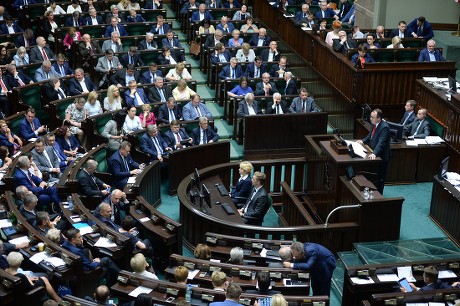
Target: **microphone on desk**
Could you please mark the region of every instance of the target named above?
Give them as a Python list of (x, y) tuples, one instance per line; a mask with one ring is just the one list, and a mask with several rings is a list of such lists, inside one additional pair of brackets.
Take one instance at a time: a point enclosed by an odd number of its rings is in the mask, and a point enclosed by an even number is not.
[(334, 135), (335, 133), (339, 139), (339, 141), (337, 141), (337, 144), (346, 146), (346, 141), (341, 135), (339, 132), (338, 128), (335, 128), (333, 131)]

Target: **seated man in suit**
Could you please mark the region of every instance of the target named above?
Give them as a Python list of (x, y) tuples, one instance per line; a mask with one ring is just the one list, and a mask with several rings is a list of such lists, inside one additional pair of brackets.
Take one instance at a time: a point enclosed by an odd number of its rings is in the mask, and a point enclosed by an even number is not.
[(248, 78), (259, 78), (261, 77), (263, 73), (267, 72), (266, 69), (266, 64), (264, 64), (261, 57), (260, 56), (256, 56), (254, 62), (252, 63), (247, 64), (247, 67), (244, 75)]
[(36, 215), (37, 213), (36, 208), (38, 201), (38, 200), (37, 196), (32, 193), (31, 193), (24, 195), (23, 203), (19, 208), (20, 213), (24, 216), (26, 220), (30, 225), (34, 225), (34, 224), (36, 220)]
[(129, 202), (126, 197), (126, 194), (122, 191), (118, 189), (112, 189), (112, 191), (103, 201), (104, 203), (108, 203), (110, 205), (112, 212), (110, 219), (117, 224), (121, 224), (122, 220), (126, 217), (127, 211), (129, 211)]
[(29, 28), (27, 28), (22, 35), (18, 36), (15, 41), (15, 44), (18, 48), (22, 46), (25, 47), (31, 47), (35, 45), (36, 45), (36, 39), (35, 39), (33, 30)]
[[(162, 3), (158, 0), (148, 0), (144, 2), (146, 3), (145, 4), (144, 9), (148, 10), (151, 9), (162, 9)], [(158, 21), (158, 17), (157, 15), (157, 19)], [(161, 17), (163, 17), (162, 15)]]
[(89, 14), (90, 15), (86, 17), (84, 23), (86, 25), (97, 25), (102, 24), (104, 23), (102, 17), (97, 15), (97, 10), (94, 8), (90, 8), (88, 12)]
[(40, 82), (42, 81), (49, 80), (51, 76), (55, 76), (59, 77), (59, 74), (57, 74), (54, 68), (49, 60), (45, 60), (44, 62), (43, 60), (42, 66), (38, 68), (35, 72), (35, 76), (34, 78), (36, 82)]
[(136, 67), (144, 66), (144, 63), (140, 57), (139, 52), (138, 54), (137, 49), (135, 46), (131, 46), (128, 52), (122, 55), (120, 60), (122, 65), (125, 67), (129, 64), (135, 65), (133, 66)]
[(224, 37), (223, 39), (223, 34), (221, 30), (216, 30), (214, 34), (215, 35), (208, 35), (206, 38), (204, 45), (205, 49), (214, 48), (218, 43), (222, 43), (225, 47), (226, 41)]
[(239, 166), (239, 171), (240, 177), (236, 186), (231, 189), (230, 196), (235, 205), (239, 204), (243, 205), (247, 200), (248, 196), (250, 195), (250, 191), (252, 187), (251, 173), (253, 169), (252, 163), (246, 161), (242, 161)]
[(139, 42), (138, 49), (139, 50), (154, 50), (158, 48), (157, 42), (154, 39), (154, 34), (150, 32), (149, 32), (145, 34), (145, 39)]
[(255, 101), (254, 100), (254, 94), (252, 93), (248, 93), (244, 96), (244, 100), (243, 100), (238, 103), (237, 116), (238, 118), (242, 118), (249, 115), (257, 115), (262, 114), (257, 102)]
[(86, 163), (83, 169), (79, 171), (77, 178), (78, 182), (80, 186), (80, 191), (83, 196), (91, 197), (96, 196), (100, 197), (104, 197), (108, 195), (110, 188), (110, 186), (106, 184), (101, 180), (95, 176), (94, 177), (94, 172), (97, 170), (98, 162), (90, 158)]
[(78, 45), (77, 53), (82, 57), (82, 63), (83, 61), (82, 67), (86, 69), (90, 66), (89, 61), (90, 63), (90, 57), (95, 54), (101, 54), (102, 50), (98, 42), (96, 41), (91, 41), (91, 36), (88, 34), (84, 34), (82, 37), (82, 41)]
[(301, 113), (318, 112), (319, 110), (313, 98), (312, 98), (308, 96), (308, 92), (306, 88), (302, 87), (300, 90), (299, 97), (294, 98), (290, 106), (290, 112), (295, 113)]
[(173, 97), (169, 97), (167, 103), (163, 104), (159, 109), (158, 117), (157, 118), (157, 122), (162, 123), (168, 124), (175, 120), (181, 120), (182, 118), (182, 112), (180, 108)]
[(70, 17), (66, 18), (64, 25), (66, 27), (73, 27), (77, 28), (81, 26), (85, 25), (85, 21), (80, 12), (78, 11), (74, 11)]
[(127, 36), (129, 35), (123, 25), (119, 24), (118, 19), (119, 18), (113, 17), (110, 20), (110, 25), (108, 26), (107, 27), (105, 32), (104, 37), (108, 38), (111, 37), (112, 32), (118, 32), (120, 36)]
[(179, 40), (179, 39), (174, 37), (174, 32), (171, 28), (166, 34), (166, 36), (167, 37), (163, 38), (162, 43), (163, 46), (167, 46), (171, 48), (177, 49), (178, 48), (183, 48)]
[(0, 27), (0, 32), (5, 35), (6, 34), (10, 34), (19, 33), (23, 32), (23, 30), (14, 20), (12, 16), (8, 15), (5, 19), (5, 23), (1, 24)]
[(106, 279), (109, 286), (115, 284), (120, 270), (117, 266), (109, 257), (97, 258), (93, 258), (90, 249), (83, 249), (83, 239), (79, 229), (72, 228), (67, 231), (67, 236), (68, 240), (65, 241), (62, 246), (69, 251), (77, 255), (79, 255), (82, 260), (83, 266), (83, 271), (89, 271), (94, 270), (98, 268), (102, 268), (103, 270), (101, 277)]
[(187, 133), (184, 128), (180, 128), (180, 122), (177, 120), (173, 120), (170, 124), (170, 130), (167, 131), (164, 135), (164, 139), (166, 143), (167, 147), (171, 148), (172, 150), (176, 150), (190, 146), (193, 144), (193, 140)]
[(270, 273), (267, 271), (261, 271), (257, 273), (257, 279), (258, 289), (256, 290), (246, 290), (245, 293), (255, 294), (260, 295), (270, 295), (270, 296), (281, 293), (279, 291), (269, 289), (271, 288), (271, 282)]
[(301, 5), (301, 11), (300, 11), (295, 14), (295, 18), (296, 24), (300, 24), (305, 23), (306, 18), (307, 19), (309, 11), (309, 5), (305, 3)]
[(229, 65), (224, 66), (222, 70), (219, 74), (219, 78), (222, 80), (229, 79), (240, 79), (243, 74), (242, 70), (241, 65), (238, 64), (238, 61), (236, 57), (231, 57)]
[(414, 100), (407, 100), (405, 104), (405, 112), (403, 116), (403, 117), (399, 123), (399, 124), (403, 125), (407, 125), (412, 123), (415, 120), (416, 116), (415, 112), (414, 111), (417, 105), (417, 102)]
[(244, 206), (238, 210), (239, 215), (243, 218), (244, 223), (252, 225), (262, 226), (263, 220), (265, 215), (269, 209), (271, 204), (269, 198), (268, 194), (266, 190), (263, 186), (265, 184), (266, 174), (256, 171), (253, 176), (252, 181), (253, 188)]
[(194, 140), (194, 145), (198, 145), (215, 142), (220, 138), (218, 134), (211, 128), (209, 128), (208, 123), (208, 119), (205, 117), (200, 117), (199, 120), (199, 127), (193, 129), (192, 133), (192, 137)]
[(270, 73), (271, 77), (278, 78), (284, 78), (284, 76), (285, 72), (290, 71), (290, 68), (288, 64), (287, 63), (287, 58), (284, 56), (280, 56), (278, 64), (277, 64), (272, 65), (272, 66), (269, 73)]
[(147, 130), (145, 134), (141, 138), (140, 143), (141, 141), (141, 148), (143, 152), (149, 155), (151, 161), (158, 160), (162, 163), (164, 160), (164, 156), (168, 154), (172, 150), (167, 144), (161, 136), (161, 135), (158, 131), (157, 125), (151, 125), (147, 126)]
[(39, 137), (35, 142), (35, 148), (31, 151), (35, 162), (38, 168), (42, 173), (47, 172), (50, 177), (50, 181), (57, 181), (61, 175), (60, 165), (60, 161), (58, 157), (54, 153), (53, 148), (49, 146), (45, 146), (45, 143), (42, 137)]
[(144, 91), (145, 90), (141, 87), (137, 87), (137, 83), (136, 80), (130, 80), (128, 84), (129, 90), (125, 90), (125, 100), (128, 108), (130, 108), (133, 106), (137, 107), (137, 106), (149, 103), (148, 98)]
[(0, 101), (1, 117), (4, 118), (8, 117), (10, 114), (10, 103), (9, 99), (8, 99), (11, 92), (11, 87), (8, 82), (7, 77), (3, 76), (3, 72), (1, 70), (0, 72)]
[(337, 15), (338, 15), (339, 19), (340, 20), (344, 19), (344, 17), (348, 14), (351, 9), (351, 3), (347, 0), (341, 0), (340, 3), (341, 1), (340, 9)]
[(20, 122), (19, 127), (18, 136), (29, 141), (32, 138), (36, 138), (41, 134), (47, 133), (46, 132), (47, 126), (42, 126), (39, 121), (38, 118), (35, 118), (35, 109), (31, 108), (30, 108), (26, 111), (24, 119)]
[(251, 38), (248, 43), (252, 46), (269, 46), (271, 39), (267, 34), (266, 36), (266, 29), (264, 28), (259, 28), (258, 33), (254, 34)]
[(273, 100), (269, 102), (268, 101), (266, 113), (269, 114), (285, 114), (290, 113), (290, 111), (286, 101), (282, 100), (281, 99), (281, 94), (279, 93), (274, 93), (273, 96)]
[[(137, 83), (141, 83), (141, 81), (140, 76), (141, 76), (139, 71), (135, 70), (134, 65), (130, 64), (128, 64), (125, 69), (120, 69), (115, 72), (110, 78), (110, 83), (116, 85), (119, 89), (120, 87), (129, 86), (130, 81), (134, 81)], [(126, 96), (126, 91), (125, 94)]]
[(60, 79), (56, 76), (51, 76), (48, 82), (47, 82), (41, 86), (41, 95), (45, 100), (46, 101), (54, 101), (64, 99), (68, 96), (68, 92), (67, 88), (63, 87), (61, 84)]
[(410, 38), (412, 37), (409, 32), (407, 28), (407, 23), (404, 21), (400, 21), (398, 24), (398, 29), (395, 29), (391, 30), (391, 33), (390, 38), (397, 36), (401, 38)]
[(42, 62), (45, 60), (53, 60), (55, 59), (55, 55), (54, 53), (49, 46), (46, 45), (46, 41), (44, 37), (40, 36), (36, 38), (36, 42), (38, 44), (31, 49), (30, 50), (29, 55), (30, 63), (33, 63)]
[(103, 52), (107, 50), (107, 49), (111, 49), (115, 52), (123, 52), (123, 47), (119, 32), (112, 32), (112, 33), (109, 40), (106, 40), (103, 42), (102, 49), (101, 49)]
[[(448, 289), (453, 287), (444, 282), (438, 279), (438, 270), (433, 266), (429, 266), (424, 268), (423, 273), (423, 281), (424, 281), (426, 285), (422, 287), (418, 288), (413, 283), (409, 283), (410, 287), (415, 291), (435, 290), (440, 289)], [(400, 287), (401, 292), (406, 292), (406, 289), (404, 287)]]
[(117, 56), (114, 55), (114, 51), (112, 49), (109, 49), (105, 50), (105, 56), (99, 58), (97, 64), (95, 68), (95, 72), (96, 71), (103, 75), (99, 82), (99, 87), (106, 86), (108, 81), (107, 78), (110, 71), (113, 70), (122, 69), (123, 67), (120, 62)]
[(74, 78), (69, 79), (69, 92), (71, 96), (78, 95), (84, 93), (88, 93), (94, 90), (94, 85), (90, 79), (89, 76), (85, 76), (84, 74), (84, 70), (80, 68), (76, 68), (78, 69), (75, 69), (75, 74)]
[(198, 11), (193, 12), (191, 16), (191, 22), (199, 22), (205, 19), (213, 20), (214, 19), (210, 12), (206, 9), (206, 5), (205, 3), (201, 3), (199, 6)]
[(284, 73), (284, 79), (286, 82), (284, 93), (286, 95), (294, 95), (298, 93), (296, 80), (292, 78), (292, 72), (288, 71)]
[(265, 62), (279, 61), (281, 55), (277, 49), (277, 42), (275, 41), (271, 41), (269, 45), (269, 49), (263, 49), (260, 56), (261, 56), (262, 60)]
[(231, 34), (235, 28), (235, 27), (232, 23), (228, 21), (228, 17), (227, 16), (223, 16), (221, 17), (221, 21), (218, 25), (217, 23), (216, 29), (220, 29), (224, 34)]
[(152, 33), (156, 35), (164, 35), (171, 29), (169, 25), (170, 24), (164, 23), (164, 17), (161, 15), (159, 15), (156, 17), (157, 21), (152, 27), (150, 31)]
[(164, 86), (164, 82), (162, 77), (157, 77), (153, 80), (155, 80), (155, 86), (149, 88), (148, 99), (150, 103), (159, 102), (167, 102), (170, 97), (172, 97), (172, 92), (169, 86), (169, 85)]
[(432, 39), (430, 39), (427, 43), (427, 47), (421, 50), (420, 53), (418, 60), (419, 62), (432, 61), (446, 61), (446, 60), (441, 54), (440, 50), (436, 50), (435, 47), (436, 42)]
[(118, 189), (123, 190), (127, 183), (129, 176), (137, 176), (141, 171), (141, 167), (143, 170), (143, 164), (140, 165), (131, 158), (130, 153), (131, 149), (131, 145), (128, 141), (124, 141), (120, 144), (120, 148), (109, 158), (109, 170), (113, 177), (112, 182), (112, 187)]
[(430, 40), (434, 35), (432, 28), (430, 23), (426, 21), (425, 17), (421, 16), (419, 18), (415, 18), (412, 22), (409, 23), (407, 27), (410, 34), (415, 38), (422, 38), (426, 41)]
[(430, 135), (430, 125), (428, 120), (426, 120), (427, 110), (423, 108), (422, 108), (418, 110), (416, 118), (412, 123), (404, 126), (403, 134), (409, 139), (420, 138), (425, 138), (425, 137)]
[(338, 15), (335, 12), (335, 11), (330, 8), (328, 8), (327, 1), (323, 0), (320, 4), (320, 10), (315, 13), (315, 17), (318, 19), (331, 18), (339, 19)]
[[(14, 175), (16, 186), (24, 186), (34, 194), (38, 197), (38, 202), (40, 206), (50, 207), (56, 211), (60, 211), (59, 205), (60, 199), (57, 193), (57, 188), (54, 186), (48, 186), (48, 184), (29, 172), (30, 164), (30, 159), (26, 156), (19, 156), (17, 164), (17, 168)], [(54, 208), (52, 205), (54, 202)]]
[(239, 302), (242, 291), (241, 287), (237, 284), (233, 283), (230, 283), (227, 287), (225, 295), (226, 297), (225, 301), (221, 302), (213, 302), (208, 305), (212, 306), (243, 306)]
[(226, 50), (225, 46), (221, 43), (217, 43), (215, 46), (215, 50), (210, 55), (210, 60), (213, 65), (215, 65), (220, 62), (226, 63), (230, 61), (231, 57), (231, 53), (227, 50)]
[[(153, 62), (152, 62), (149, 67), (149, 70), (145, 71), (142, 75), (142, 83), (145, 84), (154, 83), (156, 82), (156, 78), (161, 77), (159, 78), (163, 79), (163, 75), (161, 70), (158, 69), (158, 67), (157, 63)], [(166, 101), (161, 101), (164, 102)]]
[(278, 91), (274, 82), (270, 82), (270, 74), (268, 73), (263, 73), (262, 76), (262, 81), (257, 83), (256, 86), (254, 93), (255, 96), (268, 96), (272, 95), (276, 92), (278, 92)]
[(71, 157), (66, 155), (60, 146), (58, 142), (56, 142), (56, 137), (53, 133), (49, 133), (45, 135), (45, 141), (47, 145), (48, 146), (52, 148), (59, 161), (59, 165), (62, 173), (65, 169), (71, 162), (75, 160), (75, 157)]
[(349, 38), (348, 37), (345, 31), (339, 31), (338, 36), (339, 34), (339, 39), (333, 39), (333, 49), (337, 52), (339, 52), (346, 56), (347, 56), (347, 51), (350, 49), (356, 49), (358, 46), (357, 42), (353, 39)]
[(74, 70), (70, 67), (69, 63), (65, 61), (65, 57), (64, 54), (60, 53), (59, 53), (56, 58), (57, 59), (55, 63), (52, 66), (57, 74), (61, 77), (69, 76), (74, 74)]
[(212, 119), (212, 115), (208, 108), (206, 107), (205, 103), (202, 102), (200, 96), (197, 94), (192, 97), (192, 100), (185, 105), (182, 110), (183, 114), (183, 119), (186, 120), (195, 120), (203, 116), (207, 117), (208, 119)]
[(7, 83), (10, 88), (20, 87), (25, 86), (25, 85), (35, 83), (25, 74), (24, 74), (22, 70), (17, 70), (17, 68), (15, 64), (8, 64), (8, 69), (7, 67), (8, 72), (6, 76)]
[(106, 17), (105, 22), (106, 24), (110, 24), (111, 23), (111, 19), (112, 17), (116, 17), (119, 23), (122, 22), (124, 22), (125, 17), (124, 13), (121, 12), (116, 4), (114, 4), (110, 6), (110, 8), (111, 12), (106, 14), (105, 17)]

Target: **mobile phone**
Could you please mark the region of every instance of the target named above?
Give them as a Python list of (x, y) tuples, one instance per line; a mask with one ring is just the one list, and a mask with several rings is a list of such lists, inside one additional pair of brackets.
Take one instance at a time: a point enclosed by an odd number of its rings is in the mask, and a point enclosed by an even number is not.
[(286, 280), (286, 285), (288, 286), (292, 285), (292, 281), (289, 279)]
[(404, 287), (406, 290), (406, 292), (412, 292), (413, 290), (406, 278), (403, 278), (399, 280), (398, 283), (400, 287)]
[(205, 277), (207, 273), (205, 272), (201, 272), (199, 275), (199, 277)]
[(166, 302), (171, 303), (176, 299), (174, 297), (170, 297), (166, 299)]

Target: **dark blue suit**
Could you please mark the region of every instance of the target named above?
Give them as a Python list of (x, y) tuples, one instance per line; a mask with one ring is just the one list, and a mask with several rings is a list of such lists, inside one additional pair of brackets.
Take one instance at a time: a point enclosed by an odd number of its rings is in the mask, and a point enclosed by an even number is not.
[(246, 202), (243, 208), (244, 213), (242, 217), (244, 222), (247, 224), (252, 225), (262, 226), (263, 220), (265, 215), (270, 207), (270, 203), (266, 189), (262, 185), (254, 195), (254, 189), (252, 189)]
[[(166, 33), (172, 28), (168, 25), (170, 24), (164, 23), (162, 27), (163, 31), (163, 34), (161, 35), (166, 35)], [(159, 29), (157, 29), (157, 24), (155, 23), (152, 27), (150, 31), (152, 33), (156, 35), (159, 35)]]
[(82, 260), (83, 266), (84, 271), (88, 271), (96, 269), (98, 267), (99, 263), (91, 261), (83, 250), (83, 249), (76, 246), (75, 246), (68, 241), (66, 240), (63, 244), (62, 246), (69, 251), (75, 254), (80, 256)]
[(315, 14), (315, 18), (318, 19), (328, 18), (332, 18), (337, 14), (331, 8), (327, 8), (325, 11), (324, 16), (323, 18), (322, 10), (317, 11)]
[[(169, 113), (169, 109), (166, 104), (164, 104), (160, 106), (157, 119), (157, 122), (162, 123), (169, 124), (170, 122)], [(174, 116), (176, 120), (180, 120), (178, 119), (182, 118), (182, 110), (178, 107), (180, 106), (176, 105), (173, 110)]]
[(181, 48), (183, 48), (178, 38), (173, 37), (173, 45), (172, 47), (167, 37), (166, 37), (162, 39), (162, 46), (167, 46), (171, 48), (174, 47)]
[[(232, 201), (236, 204), (246, 203), (245, 202), (249, 195), (251, 190), (252, 184), (251, 176), (249, 175), (243, 180), (239, 180), (237, 184), (233, 190), (231, 191), (231, 195)], [(245, 199), (240, 199), (242, 198), (247, 198)]]
[(94, 216), (99, 220), (106, 225), (107, 225), (107, 227), (112, 229), (118, 232), (120, 228), (120, 226), (116, 224), (111, 220), (106, 218), (98, 213), (95, 213)]
[[(137, 96), (133, 97), (130, 96), (130, 90), (126, 90), (125, 93), (125, 100), (128, 107), (128, 108), (132, 106), (138, 106), (139, 104), (137, 100), (136, 99)], [(138, 93), (141, 99), (144, 104), (148, 104), (149, 103), (148, 98), (143, 89), (138, 87), (137, 89), (137, 93)]]
[[(164, 138), (163, 138), (166, 143), (167, 147), (170, 147), (171, 149), (176, 150), (176, 144), (177, 140), (175, 134), (170, 130), (169, 130), (164, 134)], [(178, 133), (180, 137), (181, 140), (185, 140), (190, 139), (190, 137), (186, 132), (184, 128), (180, 128)], [(192, 144), (188, 144), (186, 145), (190, 145)]]
[[(199, 11), (196, 11), (192, 13), (191, 20), (193, 22), (200, 22), (200, 15)], [(213, 16), (211, 14), (207, 9), (204, 14), (204, 19), (214, 20)]]
[(74, 70), (69, 66), (68, 62), (64, 62), (64, 63), (62, 66), (64, 71), (64, 75), (62, 75), (61, 68), (57, 62), (55, 62), (52, 66), (55, 70), (57, 74), (59, 74), (60, 77), (64, 77), (68, 75), (72, 75), (74, 74)]
[(410, 22), (407, 26), (409, 33), (413, 33), (417, 34), (418, 37), (423, 37), (424, 40), (427, 41), (433, 37), (434, 37), (434, 34), (430, 23), (426, 21), (423, 24), (421, 29), (418, 27), (417, 22), (418, 18), (415, 18), (414, 20)]
[(16, 169), (14, 176), (16, 186), (20, 186), (22, 185), (26, 187), (30, 191), (34, 193), (38, 198), (38, 205), (43, 206), (48, 206), (54, 202), (57, 206), (61, 200), (58, 196), (56, 187), (43, 188), (38, 186), (43, 182), (40, 178), (30, 173), (30, 180), (26, 173), (20, 169)]
[[(399, 123), (400, 124), (402, 124), (407, 125), (411, 123), (415, 120), (416, 116), (415, 111), (410, 111), (412, 112), (405, 112), (403, 116), (403, 117)], [(407, 121), (406, 119), (407, 117)]]
[(37, 136), (34, 131), (35, 130), (42, 126), (41, 125), (38, 119), (39, 118), (34, 118), (33, 123), (34, 127), (33, 131), (31, 124), (24, 118), (23, 119), (19, 125), (18, 136), (21, 138), (28, 140), (32, 138), (36, 138)]
[[(253, 46), (257, 46), (258, 44), (259, 38), (259, 34), (255, 33), (257, 34), (253, 34), (253, 35), (249, 41), (249, 45)], [(263, 39), (263, 45), (261, 46), (269, 46), (270, 42), (271, 42), (271, 38), (267, 35), (265, 35)]]
[(143, 15), (137, 14), (133, 17), (130, 15), (126, 17), (126, 22), (145, 22), (145, 19), (141, 16)]
[[(144, 9), (162, 9), (162, 5), (160, 1), (160, 5), (156, 5), (153, 0), (149, 0), (147, 1), (146, 1)], [(155, 4), (155, 8), (154, 6)]]
[[(148, 70), (142, 74), (142, 83), (146, 84), (150, 83), (154, 83), (156, 77), (163, 77), (162, 71), (161, 70), (157, 70), (152, 77), (150, 70)], [(153, 81), (152, 79), (153, 77)]]
[(233, 70), (234, 70), (234, 74), (233, 77), (232, 76), (231, 68), (230, 64), (226, 66), (225, 66), (219, 74), (219, 78), (223, 80), (230, 78), (239, 78), (237, 79), (241, 78), (243, 76), (243, 72), (241, 66), (237, 64)]
[[(121, 37), (122, 36), (127, 36), (129, 35), (127, 31), (126, 30), (123, 25), (119, 24), (116, 26), (118, 27), (118, 31)], [(114, 31), (114, 27), (112, 25), (108, 25), (110, 26), (107, 26), (104, 36), (104, 37), (109, 38), (110, 38), (113, 31)]]
[[(12, 6), (17, 10), (23, 9), (22, 8), (23, 5), (24, 7), (24, 0), (16, 0), (13, 4)], [(35, 4), (38, 3), (34, 0), (28, 0), (28, 4)]]
[[(23, 30), (17, 23), (13, 21), (13, 28), (15, 33), (19, 33), (23, 32)], [(5, 24), (7, 23), (4, 23), (0, 25), (0, 30), (2, 34), (9, 34), (7, 25)]]
[(421, 291), (432, 290), (443, 289), (447, 289), (454, 288), (446, 283), (445, 283), (438, 279), (436, 282), (436, 283), (429, 284), (425, 286), (420, 288), (419, 290)]
[[(83, 89), (79, 82), (74, 78), (71, 78), (68, 83), (69, 83), (68, 88), (69, 86), (69, 92), (71, 96), (82, 94)], [(88, 76), (84, 76), (84, 80), (87, 88), (89, 92), (93, 91), (94, 85)]]
[[(144, 66), (144, 62), (142, 60), (139, 55), (139, 53), (135, 53), (132, 57), (132, 64), (135, 66)], [(129, 63), (130, 65), (128, 54), (127, 52), (120, 57), (120, 61), (122, 65), (122, 66), (126, 67)]]
[(112, 188), (116, 188), (122, 190), (123, 190), (127, 183), (128, 179), (130, 176), (130, 171), (139, 168), (139, 164), (132, 159), (130, 155), (125, 158), (128, 169), (126, 166), (118, 149), (109, 159), (109, 171), (113, 176), (112, 185), (111, 183)]
[[(74, 19), (73, 16), (66, 18), (64, 25), (67, 27), (75, 27), (74, 23)], [(80, 17), (77, 21), (77, 26), (81, 26), (86, 25), (85, 23), (85, 19), (82, 17)], [(102, 19), (101, 20), (102, 22)]]
[[(219, 62), (221, 62), (220, 59), (219, 55), (216, 55), (215, 52), (212, 52), (210, 55), (210, 59), (211, 63), (215, 65), (216, 64)], [(226, 52), (222, 53), (226, 60), (225, 62), (229, 62), (231, 57), (232, 57), (229, 51), (227, 50), (224, 51)]]
[(304, 243), (305, 253), (304, 258), (300, 259), (300, 261), (294, 263), (294, 269), (307, 270), (311, 271), (311, 286), (313, 291), (313, 295), (330, 295), (330, 287), (333, 270), (335, 269), (336, 263), (334, 255), (326, 248), (321, 245), (314, 243)]
[(70, 139), (69, 137), (70, 143), (70, 147), (69, 144), (67, 142), (63, 137), (56, 137), (56, 142), (58, 143), (62, 150), (70, 151), (80, 147), (80, 144), (78, 140), (74, 135), (70, 135)]
[[(430, 61), (429, 51), (428, 52), (427, 48), (421, 50), (418, 60), (420, 62), (426, 62)], [(446, 61), (446, 59), (442, 56), (440, 51), (436, 49), (434, 51), (434, 56), (436, 61)]]
[[(244, 74), (245, 76), (250, 78), (254, 78), (256, 66), (255, 66), (254, 62), (249, 64), (248, 63), (246, 70)], [(266, 65), (262, 63), (260, 67), (259, 68), (259, 73), (258, 77), (260, 78), (261, 77), (263, 73), (267, 72), (266, 69)]]
[[(220, 138), (219, 136), (212, 128), (208, 127), (206, 130), (206, 143), (208, 143), (212, 140), (214, 142), (215, 142)], [(191, 135), (194, 140), (193, 144), (198, 145), (200, 144), (200, 127), (198, 127), (192, 130), (192, 135)]]
[[(140, 140), (141, 146), (142, 151), (150, 155), (152, 161), (153, 160), (157, 160), (158, 158), (159, 153), (156, 148), (154, 143), (151, 137), (148, 133), (145, 133), (141, 138)], [(167, 152), (164, 150), (168, 147), (167, 143), (164, 141), (159, 132), (156, 137), (157, 140), (159, 145), (163, 150), (162, 154), (161, 155)]]
[[(92, 18), (89, 16), (85, 18), (85, 25), (93, 25)], [(103, 20), (101, 16), (96, 16), (96, 19), (99, 25), (102, 24), (104, 24)]]

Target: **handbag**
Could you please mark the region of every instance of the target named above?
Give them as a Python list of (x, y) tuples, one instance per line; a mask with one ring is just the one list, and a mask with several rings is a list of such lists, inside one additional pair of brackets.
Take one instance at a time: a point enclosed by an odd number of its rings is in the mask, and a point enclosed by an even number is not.
[(200, 55), (201, 47), (199, 43), (195, 41), (191, 41), (190, 50), (190, 54), (196, 56)]

